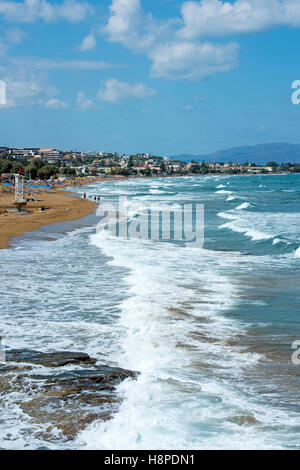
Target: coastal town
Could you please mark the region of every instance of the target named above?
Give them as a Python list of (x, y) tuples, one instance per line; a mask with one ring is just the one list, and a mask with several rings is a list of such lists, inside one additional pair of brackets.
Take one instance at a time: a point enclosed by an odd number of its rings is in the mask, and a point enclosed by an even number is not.
[(138, 177), (175, 176), (202, 174), (255, 174), (296, 173), (300, 172), (300, 164), (290, 163), (279, 164), (271, 160), (264, 165), (259, 165), (254, 162), (210, 162), (192, 160), (188, 161), (177, 160), (173, 158), (153, 155), (146, 153), (139, 153), (132, 155), (113, 152), (93, 151), (80, 152), (67, 150), (63, 151), (53, 148), (18, 148), (0, 147), (0, 177), (5, 178), (17, 173), (24, 175), (27, 180), (35, 179), (46, 180), (60, 178), (59, 180), (89, 177), (113, 178)]

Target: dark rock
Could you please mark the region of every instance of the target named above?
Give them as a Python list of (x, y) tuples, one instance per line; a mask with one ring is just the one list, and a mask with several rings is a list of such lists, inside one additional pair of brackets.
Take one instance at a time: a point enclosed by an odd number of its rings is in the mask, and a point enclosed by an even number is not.
[(112, 385), (116, 385), (125, 379), (130, 377), (134, 379), (138, 373), (131, 371), (102, 365), (101, 367), (93, 367), (88, 369), (84, 369), (72, 371), (67, 371), (49, 378), (49, 376), (39, 375), (31, 375), (30, 378), (37, 380), (46, 380), (47, 383), (55, 382), (56, 383), (83, 383), (81, 384), (89, 383), (98, 384), (102, 385), (106, 387)]
[(234, 415), (236, 416), (229, 417), (228, 420), (229, 421), (235, 424), (242, 426), (247, 425), (249, 426), (254, 425), (261, 424), (254, 416), (250, 415)]
[[(109, 420), (117, 410), (121, 399), (116, 392), (116, 386), (122, 381), (128, 378), (136, 379), (137, 373), (132, 371), (103, 365), (95, 365), (96, 360), (84, 353), (65, 352), (45, 353), (28, 350), (8, 350), (6, 354), (7, 363), (0, 366), (0, 392), (2, 396), (12, 393), (19, 395), (17, 403), (23, 411), (31, 418), (31, 422), (42, 425), (41, 437), (52, 442), (55, 439), (69, 440), (75, 438), (76, 434), (94, 420)], [(68, 364), (85, 364), (85, 368), (71, 371), (61, 367)], [(34, 365), (41, 365), (47, 367), (48, 371), (42, 374), (35, 374)], [(60, 436), (56, 433), (58, 429)]]
[[(109, 420), (117, 410), (119, 403), (119, 398), (116, 393), (116, 385), (126, 378), (135, 378), (137, 374), (131, 371), (106, 366), (102, 367), (63, 372), (57, 375), (49, 376), (45, 375), (31, 375), (27, 376), (24, 384), (27, 394), (31, 399), (19, 402), (19, 405), (26, 414), (32, 417), (34, 421), (49, 425), (49, 429), (57, 428), (66, 440), (73, 439), (79, 431), (83, 429), (95, 419)], [(28, 389), (28, 380), (29, 380), (32, 388)], [(38, 382), (38, 386), (34, 386), (34, 382)]]
[(6, 362), (27, 363), (41, 365), (47, 367), (59, 367), (71, 364), (92, 364), (96, 363), (96, 359), (90, 358), (89, 354), (74, 352), (62, 352), (44, 353), (32, 350), (22, 349), (18, 350), (8, 350), (6, 353)]

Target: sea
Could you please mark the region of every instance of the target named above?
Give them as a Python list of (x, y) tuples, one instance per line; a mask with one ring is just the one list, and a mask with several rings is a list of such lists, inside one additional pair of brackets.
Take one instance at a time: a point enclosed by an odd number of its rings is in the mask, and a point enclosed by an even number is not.
[(169, 240), (157, 240), (135, 237), (123, 237), (109, 230), (97, 229), (95, 220), (83, 226), (75, 226), (66, 232), (53, 232), (49, 227), (37, 232), (35, 237), (22, 237), (14, 240), (12, 248), (0, 251), (1, 278), (0, 291), (1, 304), (0, 331), (7, 348), (27, 348), (45, 352), (62, 350), (86, 352), (102, 363), (140, 372), (136, 380), (127, 379), (116, 388), (120, 402), (110, 421), (95, 420), (80, 431), (74, 439), (67, 442), (45, 433), (45, 423), (33, 422), (20, 407), (20, 391), (0, 396), (0, 448), (9, 449), (251, 449), (300, 449), (300, 443), (300, 321), (300, 175), (217, 175), (135, 179), (98, 182), (75, 189), (80, 194), (86, 192), (89, 198), (101, 194), (101, 204), (117, 205), (120, 197), (126, 198), (127, 210), (132, 219), (147, 207), (165, 211), (170, 205), (199, 204), (204, 206), (204, 243), (200, 245)]

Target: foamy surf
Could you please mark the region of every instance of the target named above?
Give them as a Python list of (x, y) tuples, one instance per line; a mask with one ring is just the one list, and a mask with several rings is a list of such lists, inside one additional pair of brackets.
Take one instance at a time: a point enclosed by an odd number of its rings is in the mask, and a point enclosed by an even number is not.
[[(136, 382), (129, 381), (119, 386), (119, 392), (124, 401), (119, 411), (112, 421), (105, 423), (95, 423), (80, 435), (78, 442), (86, 448), (108, 449), (112, 448), (131, 449), (202, 448), (201, 427), (209, 424), (217, 403), (223, 410), (220, 414), (226, 415), (227, 404), (223, 402), (221, 383), (213, 393), (201, 391), (208, 378), (202, 377), (200, 364), (208, 354), (213, 356), (209, 359), (216, 366), (214, 356), (223, 357), (225, 367), (239, 367), (241, 373), (244, 366), (258, 360), (259, 356), (252, 354), (240, 356), (239, 352), (227, 350), (217, 341), (202, 344), (197, 341), (197, 318), (205, 316), (208, 322), (201, 320), (199, 333), (224, 340), (241, 332), (239, 323), (227, 320), (222, 314), (232, 307), (238, 299), (238, 293), (229, 280), (217, 274), (221, 265), (230, 260), (223, 253), (216, 257), (215, 252), (199, 253), (199, 260), (194, 250), (187, 250), (177, 247), (166, 248), (163, 244), (119, 240), (103, 232), (92, 237), (92, 243), (114, 257), (110, 264), (130, 268), (130, 273), (127, 279), (130, 297), (122, 303), (120, 322), (127, 332), (123, 339), (120, 354), (114, 358), (123, 367), (129, 367), (141, 373)], [(188, 258), (190, 265), (206, 259), (212, 267), (207, 267), (187, 282), (177, 279), (178, 269), (183, 269)], [(191, 438), (190, 432), (196, 417), (190, 414), (193, 408), (196, 413), (200, 434)], [(204, 292), (198, 305), (197, 286), (200, 280)], [(162, 260), (158, 266), (154, 261), (158, 257)], [(212, 282), (214, 286), (213, 292), (208, 290)], [(232, 402), (231, 414), (236, 411)], [(190, 357), (190, 348), (196, 352)], [(180, 281), (180, 292), (177, 285)]]
[[(131, 269), (127, 279), (130, 297), (121, 304), (120, 322), (127, 333), (123, 339), (120, 354), (114, 358), (121, 366), (133, 368), (141, 373), (136, 382), (128, 381), (119, 386), (119, 392), (124, 401), (113, 420), (106, 423), (96, 422), (80, 434), (77, 443), (87, 449), (156, 449), (198, 449), (217, 448), (278, 449), (285, 446), (273, 425), (274, 421), (296, 422), (296, 417), (269, 406), (256, 403), (254, 394), (249, 402), (249, 396), (234, 392), (225, 371), (229, 371), (239, 383), (248, 369), (255, 368), (264, 357), (254, 352), (242, 351), (233, 338), (245, 334), (242, 324), (226, 315), (243, 305), (243, 296), (229, 273), (243, 266), (243, 258), (240, 254), (203, 250), (202, 252), (167, 244), (127, 240), (117, 240), (105, 234), (98, 234), (91, 241), (113, 259), (110, 264)], [(235, 209), (217, 214), (231, 221), (225, 227), (249, 236), (253, 240), (273, 239), (273, 235), (248, 227), (234, 226), (253, 204), (249, 203), (242, 204)], [(272, 263), (272, 256), (266, 256), (261, 258), (246, 258), (252, 267)], [(291, 431), (290, 437), (295, 446), (297, 436)], [(253, 305), (265, 307), (263, 302), (253, 301)]]
[(235, 208), (237, 209), (235, 210), (242, 210), (247, 209), (251, 207), (252, 207), (254, 206), (249, 203), (245, 202), (246, 203), (243, 203)]
[[(44, 423), (35, 423), (20, 410), (19, 403), (26, 399), (26, 393), (8, 395), (1, 401), (2, 433), (0, 448), (148, 449), (262, 449), (299, 448), (299, 389), (291, 356), (291, 345), (299, 323), (299, 307), (297, 299), (299, 231), (298, 193), (270, 192), (276, 187), (283, 189), (299, 184), (296, 176), (280, 178), (280, 184), (274, 176), (225, 177), (219, 176), (135, 180), (101, 183), (85, 189), (88, 194), (101, 194), (103, 202), (116, 203), (119, 194), (128, 195), (126, 206), (130, 220), (150, 205), (155, 204), (155, 209), (167, 210), (170, 204), (194, 201), (205, 205), (205, 244), (203, 249), (169, 242), (165, 243), (116, 237), (104, 231), (95, 232), (92, 228), (73, 231), (50, 243), (41, 240), (30, 245), (28, 241), (20, 244), (17, 250), (5, 250), (0, 253), (3, 281), (0, 287), (2, 302), (2, 332), (9, 347), (24, 347), (46, 351), (61, 349), (85, 351), (101, 363), (139, 371), (138, 380), (127, 380), (117, 387), (117, 397), (123, 399), (108, 422), (96, 420), (89, 425), (72, 441), (63, 442), (56, 428), (47, 433)], [(230, 196), (242, 201), (228, 205), (228, 192), (221, 197), (215, 193), (216, 185), (229, 184), (232, 191)], [(218, 230), (221, 219), (231, 225)], [(267, 191), (261, 191), (258, 185), (264, 181)], [(19, 288), (11, 294), (17, 278)]]

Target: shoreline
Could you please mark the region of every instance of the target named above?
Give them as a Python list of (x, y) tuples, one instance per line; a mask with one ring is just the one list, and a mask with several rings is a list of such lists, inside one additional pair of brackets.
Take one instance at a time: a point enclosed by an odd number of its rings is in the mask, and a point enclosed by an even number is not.
[[(95, 202), (87, 199), (80, 198), (76, 193), (59, 190), (53, 190), (49, 192), (38, 193), (38, 201), (29, 202), (23, 211), (28, 213), (5, 212), (5, 210), (9, 211), (13, 210), (12, 202), (14, 198), (14, 190), (6, 192), (0, 192), (0, 249), (6, 249), (11, 247), (14, 238), (20, 237), (46, 226), (52, 225), (58, 223), (65, 223), (79, 220), (94, 213), (97, 206)], [(40, 209), (43, 205), (47, 209), (43, 211)], [(0, 190), (4, 188), (0, 185)]]
[[(4, 186), (0, 184), (0, 249), (6, 249), (11, 247), (14, 239), (21, 237), (30, 238), (35, 238), (35, 235), (28, 235), (44, 227), (48, 227), (51, 225), (61, 224), (62, 230), (56, 228), (53, 233), (64, 233), (78, 226), (88, 225), (84, 222), (80, 224), (80, 220), (92, 215), (97, 207), (97, 204), (89, 199), (82, 199), (73, 189), (93, 184), (97, 182), (116, 181), (116, 182), (133, 180), (134, 179), (159, 179), (168, 178), (171, 176), (153, 176), (149, 177), (141, 176), (137, 177), (125, 177), (120, 179), (111, 177), (103, 178), (99, 177), (87, 178), (80, 181), (69, 181), (58, 185), (51, 191), (39, 192), (38, 196), (39, 200), (34, 202), (29, 202), (25, 208), (26, 214), (4, 213), (5, 209), (11, 210), (13, 207), (12, 202), (14, 198), (14, 189), (4, 192)], [(177, 178), (184, 177), (189, 175), (173, 175), (170, 177)], [(45, 232), (45, 238), (49, 240), (49, 231), (41, 230)], [(202, 175), (196, 174), (190, 176), (215, 176), (214, 174)], [(42, 205), (48, 208), (44, 211), (39, 210)], [(220, 176), (236, 176), (224, 173)], [(67, 222), (77, 222), (72, 224), (67, 227)], [(65, 188), (72, 188), (72, 191), (66, 191)], [(251, 176), (246, 174), (242, 176)]]

